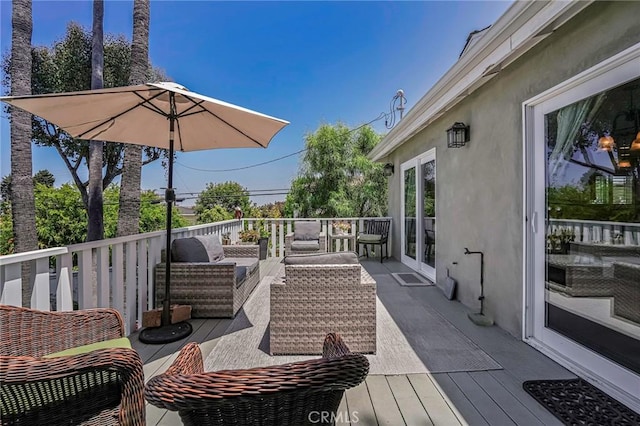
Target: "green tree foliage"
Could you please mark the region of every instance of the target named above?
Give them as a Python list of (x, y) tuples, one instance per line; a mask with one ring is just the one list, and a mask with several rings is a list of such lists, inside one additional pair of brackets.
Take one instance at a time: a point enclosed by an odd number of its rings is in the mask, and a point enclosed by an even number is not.
[[(39, 247), (44, 248), (69, 245), (84, 242), (86, 238), (87, 226), (87, 216), (79, 192), (75, 186), (70, 184), (65, 184), (58, 188), (51, 187), (37, 182), (35, 189), (36, 219)], [(142, 191), (141, 198), (140, 233), (165, 229), (166, 223), (166, 206), (161, 197), (151, 191)], [(105, 190), (105, 238), (111, 238), (116, 236), (119, 190), (118, 186), (112, 185)], [(13, 232), (10, 207), (7, 202), (7, 207), (0, 212), (0, 254), (8, 254), (14, 251)], [(175, 206), (172, 217), (172, 226), (176, 228), (188, 226), (187, 220), (180, 215)]]
[[(36, 173), (33, 177), (33, 181), (34, 185), (38, 183), (42, 184), (49, 187), (53, 186), (55, 182), (55, 177), (46, 169), (42, 169)], [(0, 198), (2, 198), (2, 201), (10, 201), (11, 181), (11, 176), (10, 174), (3, 177), (0, 183)]]
[(594, 175), (583, 186), (567, 185), (560, 187), (551, 187), (547, 188), (548, 217), (555, 219), (591, 220), (600, 221), (627, 222), (636, 222), (640, 216), (640, 204), (618, 204), (614, 203), (610, 192), (608, 199), (603, 203), (596, 202)]
[(369, 160), (366, 156), (380, 140), (380, 136), (369, 125), (352, 130), (342, 124), (332, 125), (325, 124), (319, 127), (315, 133), (306, 135), (306, 148), (301, 169), (298, 176), (293, 182), (285, 203), (285, 214), (290, 217), (295, 213), (300, 217), (344, 217), (381, 216), (386, 214), (387, 194), (387, 179), (384, 175), (382, 165)]
[(33, 178), (34, 182), (34, 184), (39, 183), (45, 186), (49, 187), (53, 187), (55, 182), (55, 178), (53, 174), (46, 169), (42, 169), (35, 174)]
[(221, 221), (230, 220), (234, 218), (233, 214), (220, 205), (216, 204), (211, 208), (203, 211), (197, 215), (197, 223), (209, 223)]
[(35, 195), (36, 205), (36, 224), (39, 248), (55, 247), (84, 242), (86, 237), (87, 221), (87, 215), (82, 203), (80, 193), (72, 185), (67, 183), (58, 188), (49, 187), (36, 183)]
[[(160, 196), (150, 190), (141, 191), (141, 206), (139, 228), (139, 233), (149, 232), (164, 229), (166, 228), (166, 205)], [(120, 188), (115, 185), (111, 185), (104, 191), (105, 231), (105, 238), (114, 238), (117, 234), (118, 210)], [(172, 229), (188, 226), (188, 222), (185, 218), (181, 216), (174, 204), (172, 212)]]
[[(65, 37), (49, 46), (32, 47), (32, 71), (31, 88), (33, 94), (54, 93), (72, 91), (87, 90), (91, 88), (91, 57), (92, 35), (90, 30), (72, 22), (68, 25)], [(87, 181), (82, 179), (80, 170), (81, 166), (86, 167), (89, 159), (89, 142), (72, 138), (65, 133), (59, 131), (45, 121), (33, 118), (33, 141), (40, 146), (54, 147), (62, 158), (81, 194), (83, 205), (88, 205)], [(104, 42), (104, 88), (126, 86), (129, 80), (131, 63), (131, 44), (121, 35), (106, 34)], [(104, 173), (103, 188), (107, 187), (118, 176), (122, 174), (122, 167), (124, 144), (112, 143), (105, 143), (103, 154)], [(156, 148), (144, 147), (143, 165), (164, 158), (167, 152)], [(4, 84), (8, 88), (10, 81), (11, 57), (6, 54), (3, 58)], [(163, 71), (150, 66), (148, 72), (148, 81), (168, 80)]]
[[(194, 209), (198, 218), (198, 223), (206, 223), (212, 221), (202, 219), (207, 211), (215, 208), (215, 206), (220, 206), (225, 211), (229, 213), (232, 219), (236, 205), (240, 207), (244, 213), (245, 218), (250, 216), (248, 214), (251, 207), (248, 190), (236, 182), (228, 181), (223, 183), (208, 183), (205, 189), (199, 195), (196, 201)], [(208, 217), (217, 217), (210, 213)], [(218, 219), (222, 221), (227, 219)]]

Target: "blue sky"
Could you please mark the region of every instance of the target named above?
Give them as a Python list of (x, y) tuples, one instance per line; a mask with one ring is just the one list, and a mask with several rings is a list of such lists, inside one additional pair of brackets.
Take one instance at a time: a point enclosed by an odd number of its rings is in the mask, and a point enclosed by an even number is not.
[[(298, 170), (300, 158), (295, 156), (263, 166), (232, 172), (205, 172), (192, 169), (218, 170), (245, 166), (271, 160), (304, 149), (304, 135), (315, 130), (320, 124), (342, 122), (354, 127), (389, 111), (389, 104), (398, 89), (403, 88), (409, 110), (456, 61), (469, 33), (493, 23), (512, 3), (504, 1), (341, 2), (247, 2), (151, 1), (150, 60), (175, 81), (194, 91), (292, 122), (275, 137), (267, 149), (232, 149), (179, 153), (174, 171), (174, 185), (178, 193), (200, 191), (210, 182), (236, 181), (251, 190), (288, 188)], [(71, 20), (91, 28), (92, 1), (33, 1), (33, 45), (49, 45), (64, 36), (67, 25)], [(132, 27), (132, 1), (105, 1), (104, 33), (124, 34), (130, 40)], [(33, 147), (34, 172), (47, 167), (56, 177), (56, 185), (71, 181), (71, 176), (53, 148)], [(3, 54), (10, 51), (11, 29), (11, 1), (0, 0), (0, 48)], [(0, 175), (7, 175), (10, 170), (9, 120), (4, 115), (0, 120)], [(157, 189), (166, 186), (166, 175), (159, 163), (143, 167), (142, 186), (146, 189)], [(284, 199), (285, 195), (251, 198), (258, 204)], [(373, 124), (379, 132), (385, 132), (384, 121)]]

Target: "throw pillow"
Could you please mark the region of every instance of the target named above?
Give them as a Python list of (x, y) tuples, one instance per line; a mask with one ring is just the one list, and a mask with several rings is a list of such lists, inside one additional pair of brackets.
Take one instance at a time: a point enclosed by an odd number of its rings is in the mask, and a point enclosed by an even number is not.
[(174, 240), (171, 247), (171, 259), (175, 262), (209, 262), (209, 257), (207, 251), (201, 241), (194, 237), (190, 237), (188, 238), (179, 238)]
[(321, 226), (320, 222), (316, 221), (307, 221), (305, 222), (295, 222), (294, 236), (294, 240), (318, 240), (321, 230)]
[(213, 235), (196, 236), (195, 238), (199, 240), (203, 245), (208, 255), (209, 262), (218, 262), (224, 259), (224, 251), (220, 239), (218, 235), (212, 234)]

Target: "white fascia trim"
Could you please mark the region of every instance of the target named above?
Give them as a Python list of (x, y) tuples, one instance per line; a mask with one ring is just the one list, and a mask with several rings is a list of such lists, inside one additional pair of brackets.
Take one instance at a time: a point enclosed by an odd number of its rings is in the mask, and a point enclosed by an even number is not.
[(524, 1), (517, 1), (498, 19), (482, 38), (475, 43), (420, 100), (408, 113), (371, 152), (368, 157), (375, 161), (382, 159), (456, 104), (495, 76), (499, 70), (504, 68), (549, 35), (556, 29), (591, 4), (594, 0), (580, 1), (569, 1), (551, 0), (550, 2)]

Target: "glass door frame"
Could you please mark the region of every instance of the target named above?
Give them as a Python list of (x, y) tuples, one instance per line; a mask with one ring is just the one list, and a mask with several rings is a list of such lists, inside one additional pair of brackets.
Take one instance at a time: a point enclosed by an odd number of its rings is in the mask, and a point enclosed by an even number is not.
[(523, 258), (524, 284), (523, 335), (526, 342), (578, 375), (595, 384), (618, 399), (636, 410), (640, 409), (640, 400), (637, 395), (640, 388), (640, 376), (545, 326), (545, 264), (546, 190), (545, 115), (573, 103), (640, 77), (640, 43), (565, 82), (523, 103), (524, 132), (523, 149), (525, 170), (524, 189), (525, 199), (524, 242), (525, 254)]
[[(406, 265), (419, 272), (435, 283), (436, 275), (436, 269), (423, 262), (420, 254), (424, 252), (424, 191), (423, 178), (421, 172), (421, 168), (423, 164), (431, 161), (436, 161), (436, 149), (435, 147), (401, 164), (401, 248), (401, 262)], [(416, 214), (415, 221), (416, 219), (416, 260), (405, 254), (406, 241), (405, 192), (405, 171), (415, 167), (415, 171), (416, 204), (415, 208)], [(436, 195), (437, 193), (437, 165), (436, 167)], [(436, 202), (436, 213), (437, 211), (437, 200)], [(437, 249), (435, 255), (437, 258)]]

